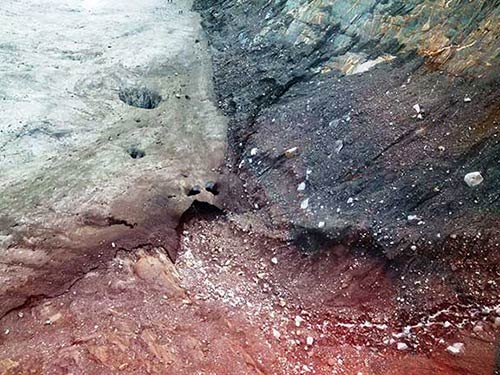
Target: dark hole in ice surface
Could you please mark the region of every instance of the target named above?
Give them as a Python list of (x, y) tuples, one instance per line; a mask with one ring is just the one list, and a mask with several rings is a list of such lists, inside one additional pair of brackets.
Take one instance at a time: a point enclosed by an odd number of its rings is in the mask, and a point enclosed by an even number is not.
[(208, 181), (205, 185), (205, 188), (206, 190), (214, 195), (218, 195), (219, 193), (219, 187), (217, 183), (212, 181)]
[(134, 159), (139, 159), (143, 158), (146, 154), (144, 153), (146, 152), (134, 146), (129, 148), (128, 147), (127, 153)]
[(119, 99), (123, 102), (131, 106), (144, 109), (153, 109), (157, 107), (162, 100), (162, 98), (159, 93), (144, 87), (134, 87), (130, 88), (124, 88), (120, 89), (119, 94)]
[(197, 218), (214, 219), (222, 215), (224, 215), (224, 211), (213, 205), (208, 203), (195, 200), (190, 207), (190, 208), (183, 213), (180, 220), (180, 224), (179, 228), (182, 228), (183, 225), (191, 220), (196, 217)]
[(197, 195), (201, 193), (201, 187), (199, 185), (195, 185), (187, 192), (187, 196), (193, 196)]

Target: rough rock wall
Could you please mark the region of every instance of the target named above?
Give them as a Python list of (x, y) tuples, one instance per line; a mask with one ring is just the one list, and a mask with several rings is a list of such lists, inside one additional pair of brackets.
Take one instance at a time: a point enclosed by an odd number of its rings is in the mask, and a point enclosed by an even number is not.
[(198, 7), (205, 10), (209, 21), (218, 26), (216, 32), (228, 42), (238, 41), (237, 46), (250, 49), (260, 45), (283, 43), (287, 45), (302, 46), (322, 44), (326, 38), (329, 44), (321, 47), (329, 53), (330, 64), (323, 64), (330, 68), (338, 68), (351, 73), (355, 71), (355, 66), (369, 59), (373, 61), (381, 57), (416, 51), (419, 55), (426, 56), (429, 62), (436, 64), (448, 71), (457, 74), (483, 74), (492, 67), (498, 67), (498, 40), (500, 13), (498, 7), (500, 2), (484, 0), (479, 1), (451, 0), (434, 1), (422, 0), (403, 1), (371, 0), (354, 1), (316, 0), (281, 1), (244, 2), (232, 1), (198, 1)]
[[(393, 259), (421, 263), (418, 267), (440, 269), (452, 278), (463, 281), (468, 267), (450, 269), (450, 259), (477, 259), (494, 275), (498, 270), (500, 206), (498, 58), (499, 1), (252, 1), (198, 1), (196, 8), (202, 12), (213, 48), (216, 87), (220, 105), (231, 118), (229, 138), (230, 148), (228, 159), (232, 172), (239, 177), (254, 206), (270, 211), (273, 223), (284, 222), (291, 225), (306, 250), (326, 241), (367, 245)], [(463, 180), (469, 172), (480, 172), (485, 181), (471, 188)], [(464, 284), (463, 291), (472, 293), (489, 287), (486, 280)]]
[(446, 70), (457, 73), (476, 71), (480, 74), (488, 67), (495, 64), (498, 45), (494, 37), (498, 35), (499, 15), (497, 7), (499, 3), (494, 1), (380, 1), (376, 0), (364, 1), (319, 1), (287, 1), (281, 13), (290, 21), (275, 29), (271, 24), (260, 33), (265, 39), (271, 33), (282, 34), (286, 40), (295, 44), (318, 42), (319, 30), (336, 29), (333, 45), (340, 51), (350, 45), (362, 55), (354, 57), (343, 69), (347, 72), (353, 72), (353, 65), (359, 64), (358, 60), (366, 57), (365, 53), (374, 58), (378, 58), (388, 54), (405, 52), (415, 50), (421, 55), (429, 57), (430, 62), (446, 66)]

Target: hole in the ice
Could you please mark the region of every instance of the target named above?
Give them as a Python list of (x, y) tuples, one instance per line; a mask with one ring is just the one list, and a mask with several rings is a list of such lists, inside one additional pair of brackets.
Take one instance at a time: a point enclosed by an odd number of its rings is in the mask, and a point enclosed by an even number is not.
[(131, 158), (136, 159), (140, 159), (144, 157), (146, 155), (145, 151), (142, 150), (134, 146), (133, 146), (129, 148), (128, 147), (127, 151)]
[(196, 185), (187, 191), (187, 196), (194, 196), (200, 194), (202, 190), (200, 186), (198, 185)]
[(145, 87), (134, 87), (130, 88), (124, 88), (120, 89), (119, 94), (119, 99), (123, 102), (131, 106), (144, 109), (153, 109), (157, 107), (161, 103), (162, 99), (161, 95), (157, 92), (149, 89)]
[(220, 191), (219, 190), (219, 186), (217, 183), (212, 181), (208, 181), (205, 186), (205, 188), (206, 190), (214, 195), (218, 195)]
[(196, 217), (201, 218), (208, 220), (214, 219), (220, 216), (224, 215), (224, 211), (217, 207), (209, 203), (202, 201), (194, 200), (190, 207), (183, 213), (179, 222), (179, 230), (186, 223)]

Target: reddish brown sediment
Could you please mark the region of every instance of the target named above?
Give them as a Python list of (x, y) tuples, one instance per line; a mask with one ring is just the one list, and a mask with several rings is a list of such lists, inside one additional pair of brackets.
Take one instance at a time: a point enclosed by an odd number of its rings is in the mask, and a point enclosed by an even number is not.
[[(118, 251), (132, 251), (139, 247), (161, 245), (173, 260), (176, 256), (178, 238), (176, 228), (179, 217), (174, 210), (170, 210), (166, 207), (162, 207), (162, 215), (143, 218), (138, 222), (130, 224), (113, 216), (104, 218), (87, 216), (81, 219), (81, 224), (71, 229), (61, 230), (55, 233), (49, 229), (26, 228), (23, 232), (15, 233), (19, 240), (12, 242), (3, 254), (4, 259), (8, 259), (10, 263), (4, 263), (5, 270), (2, 291), (3, 296), (0, 308), (0, 317), (9, 311), (25, 304), (30, 304), (35, 301), (63, 293), (73, 284), (88, 272), (102, 267), (115, 257)], [(142, 206), (147, 204), (141, 201)], [(139, 218), (134, 214), (134, 219)]]
[[(66, 292), (55, 298), (46, 298), (10, 313), (1, 320), (0, 369), (3, 374), (33, 373), (114, 374), (182, 374), (205, 373), (230, 374), (332, 374), (491, 374), (494, 368), (495, 338), (492, 320), (495, 312), (480, 306), (462, 306), (448, 292), (447, 284), (436, 277), (426, 283), (416, 277), (411, 282), (420, 281), (436, 292), (439, 287), (445, 299), (435, 301), (435, 293), (424, 296), (432, 307), (408, 316), (397, 299), (401, 286), (387, 264), (365, 252), (353, 252), (338, 246), (307, 257), (278, 234), (270, 237), (261, 232), (256, 218), (213, 216), (209, 218), (193, 217), (181, 227), (179, 256), (175, 266), (162, 246), (142, 246), (131, 251), (119, 250), (99, 267), (87, 273)], [(466, 350), (457, 357), (448, 353), (445, 348), (456, 342), (464, 343)], [(409, 345), (406, 351), (397, 350), (397, 342)], [(484, 328), (481, 332), (471, 332), (478, 323)], [(405, 332), (405, 327), (418, 325), (419, 321), (423, 325)]]

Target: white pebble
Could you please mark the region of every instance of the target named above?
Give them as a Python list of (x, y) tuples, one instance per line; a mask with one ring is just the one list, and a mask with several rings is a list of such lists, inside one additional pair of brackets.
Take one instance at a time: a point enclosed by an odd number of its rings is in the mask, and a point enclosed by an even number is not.
[(300, 208), (304, 210), (308, 208), (309, 204), (309, 198), (307, 198), (303, 200), (300, 205)]
[(470, 187), (474, 187), (480, 185), (484, 180), (480, 172), (472, 172), (467, 174), (466, 174), (464, 178), (465, 183)]
[(306, 342), (308, 346), (312, 346), (314, 342), (314, 341), (313, 337), (309, 336), (308, 336), (306, 340)]
[(294, 147), (285, 151), (285, 156), (289, 158), (294, 157), (298, 152), (298, 147)]
[(304, 182), (302, 182), (298, 185), (297, 190), (298, 191), (304, 191), (306, 188), (306, 183)]
[(446, 350), (450, 353), (454, 355), (457, 355), (463, 352), (464, 350), (464, 344), (462, 343), (454, 343), (454, 344), (447, 347)]
[(335, 143), (335, 151), (337, 154), (340, 153), (344, 146), (344, 144), (342, 140), (337, 140)]
[(397, 344), (397, 349), (401, 351), (407, 350), (408, 349), (408, 345), (405, 343), (400, 342), (398, 343)]
[(480, 324), (476, 324), (473, 329), (473, 330), (475, 333), (479, 333), (483, 332), (483, 326)]
[(296, 316), (295, 319), (295, 325), (296, 327), (300, 327), (301, 323), (305, 320), (302, 317), (298, 316)]
[(278, 340), (279, 340), (281, 336), (280, 332), (273, 328), (272, 331), (274, 337)]

